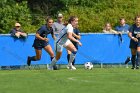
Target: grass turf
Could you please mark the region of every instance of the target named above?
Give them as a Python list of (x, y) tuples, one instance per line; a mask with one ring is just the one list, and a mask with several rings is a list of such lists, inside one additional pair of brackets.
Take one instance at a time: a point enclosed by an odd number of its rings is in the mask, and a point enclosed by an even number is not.
[(134, 70), (123, 68), (95, 68), (92, 70), (85, 70), (81, 68), (75, 71), (71, 71), (66, 69), (62, 69), (53, 71), (49, 71), (44, 69), (40, 70), (10, 70), (12, 71), (6, 70), (1, 70), (0, 73), (0, 93), (139, 93), (140, 91), (139, 86), (140, 88), (140, 70)]

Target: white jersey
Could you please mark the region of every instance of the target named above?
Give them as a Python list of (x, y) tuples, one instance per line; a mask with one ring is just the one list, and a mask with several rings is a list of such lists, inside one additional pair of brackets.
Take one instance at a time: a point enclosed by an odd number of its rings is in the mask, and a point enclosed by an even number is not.
[(67, 37), (67, 33), (69, 32), (73, 32), (73, 28), (71, 24), (69, 24), (64, 28), (63, 28), (61, 32), (59, 34), (57, 38), (56, 43), (60, 44), (61, 45), (65, 44), (67, 41), (68, 40), (69, 40)]

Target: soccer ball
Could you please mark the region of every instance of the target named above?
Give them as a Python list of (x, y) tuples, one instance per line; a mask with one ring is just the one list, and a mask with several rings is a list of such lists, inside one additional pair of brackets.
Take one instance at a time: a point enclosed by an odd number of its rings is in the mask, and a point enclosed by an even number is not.
[(87, 69), (91, 70), (93, 68), (93, 64), (90, 62), (86, 62), (84, 65), (85, 69)]

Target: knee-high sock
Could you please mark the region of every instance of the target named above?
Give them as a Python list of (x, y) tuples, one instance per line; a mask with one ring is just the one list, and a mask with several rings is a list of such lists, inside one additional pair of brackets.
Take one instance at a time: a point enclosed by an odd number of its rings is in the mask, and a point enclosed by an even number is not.
[(136, 66), (139, 66), (140, 60), (140, 51), (138, 51), (137, 54)]
[(36, 57), (34, 56), (30, 57), (29, 57), (31, 61), (37, 61)]
[(68, 62), (69, 62), (70, 56), (70, 54), (68, 54), (67, 57)]
[(54, 57), (51, 62), (50, 66), (53, 67), (56, 63), (57, 61), (55, 57)]
[(72, 63), (75, 58), (77, 51), (73, 51), (70, 55), (70, 57), (68, 65), (72, 65)]
[[(68, 62), (69, 62), (70, 56), (70, 54), (68, 54), (67, 57)], [(75, 62), (75, 61), (75, 57), (72, 63), (73, 66)]]
[(136, 55), (132, 55), (131, 59), (132, 65), (132, 67), (135, 67), (136, 59)]
[[(51, 61), (52, 61), (54, 57), (51, 57)], [(56, 66), (56, 62), (53, 66), (55, 67)]]
[(75, 63), (75, 57), (72, 63), (73, 66)]
[(52, 61), (54, 57), (49, 57), (51, 58), (51, 62)]

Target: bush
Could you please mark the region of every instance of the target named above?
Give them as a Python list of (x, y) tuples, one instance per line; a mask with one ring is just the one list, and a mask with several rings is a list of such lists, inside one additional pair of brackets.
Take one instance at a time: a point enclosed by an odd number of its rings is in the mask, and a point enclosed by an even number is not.
[(13, 1), (15, 0), (1, 0), (0, 2), (0, 6), (2, 6), (0, 10), (0, 18), (3, 20), (0, 20), (0, 32), (3, 33), (8, 33), (11, 28), (13, 27), (15, 22), (18, 21), (20, 22), (24, 30), (28, 32), (29, 33), (33, 33), (44, 23), (44, 19), (45, 15), (50, 15), (56, 18), (56, 16), (59, 12), (63, 13), (66, 20), (68, 19), (70, 15), (75, 15), (79, 17), (79, 27), (82, 33), (83, 32), (102, 32), (102, 29), (105, 23), (108, 22), (109, 22), (114, 26), (118, 25), (118, 21), (120, 17), (125, 17), (128, 24), (132, 24), (135, 16), (140, 13), (140, 7), (139, 5), (140, 1), (138, 0), (20, 0), (23, 2), (18, 3), (15, 1), (19, 1), (19, 0)]
[(79, 21), (80, 30), (83, 32), (102, 32), (102, 29), (105, 23), (108, 22), (112, 23), (113, 27), (114, 26), (118, 25), (118, 21), (120, 17), (124, 17), (126, 20), (128, 24), (132, 24), (134, 20), (133, 20), (136, 15), (139, 14), (140, 7), (139, 5), (140, 1), (138, 0), (76, 0), (80, 2), (74, 4), (69, 5), (69, 11), (65, 11), (64, 14), (66, 16), (66, 20), (69, 15), (76, 15), (78, 16), (80, 20)]
[[(33, 16), (31, 15), (28, 7), (27, 6), (27, 1), (21, 2), (23, 3), (18, 3), (12, 0), (3, 0), (6, 2), (1, 1), (0, 4), (3, 7), (0, 10), (0, 18), (3, 20), (0, 20), (0, 32), (3, 33), (9, 33), (10, 29), (12, 29), (14, 26), (15, 22), (20, 22), (22, 26), (23, 30), (24, 30), (29, 33), (32, 32), (36, 31), (34, 30), (38, 28), (36, 27), (41, 24), (42, 21), (43, 23), (43, 18), (37, 20), (41, 20), (37, 23), (37, 21), (35, 25), (32, 25), (33, 21), (31, 20), (33, 20)], [(31, 28), (33, 29), (30, 29)]]

